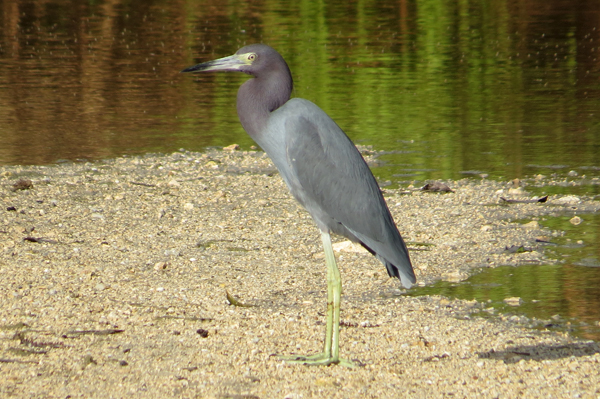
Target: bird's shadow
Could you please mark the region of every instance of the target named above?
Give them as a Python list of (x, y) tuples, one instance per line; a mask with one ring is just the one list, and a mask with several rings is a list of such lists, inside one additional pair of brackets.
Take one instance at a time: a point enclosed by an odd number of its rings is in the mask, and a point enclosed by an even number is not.
[(561, 345), (542, 344), (536, 345), (516, 345), (501, 351), (492, 350), (478, 353), (479, 358), (501, 360), (508, 364), (516, 363), (523, 359), (529, 359), (537, 361), (548, 360), (554, 360), (564, 358), (589, 356), (600, 352), (600, 345), (596, 342), (584, 342), (572, 343)]

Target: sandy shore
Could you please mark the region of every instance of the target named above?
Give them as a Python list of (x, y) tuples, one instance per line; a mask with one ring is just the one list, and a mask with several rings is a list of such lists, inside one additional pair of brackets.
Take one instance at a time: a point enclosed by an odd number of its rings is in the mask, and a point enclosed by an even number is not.
[[(486, 304), (435, 297), (405, 297), (398, 281), (389, 279), (383, 266), (371, 255), (346, 249), (338, 253), (343, 282), (341, 355), (363, 365), (354, 369), (335, 366), (324, 368), (285, 364), (276, 355), (307, 354), (320, 351), (324, 334), (325, 270), (320, 237), (308, 214), (294, 202), (268, 158), (260, 152), (212, 151), (204, 154), (182, 152), (166, 156), (129, 157), (90, 163), (0, 167), (0, 396), (24, 398), (155, 398), (360, 398), (439, 397), (528, 398), (600, 398), (600, 348), (597, 342), (580, 340), (561, 333), (526, 328), (526, 323), (498, 317), (477, 317)], [(386, 199), (411, 252), (419, 283), (427, 284), (439, 279), (463, 280), (473, 268), (547, 261), (537, 237), (561, 234), (539, 228), (537, 218), (569, 206), (597, 212), (598, 200), (551, 198), (547, 204), (496, 205), (505, 184), (482, 180), (447, 182), (456, 193), (440, 194), (411, 190), (385, 190)], [(504, 248), (523, 244), (534, 251), (510, 254)], [(226, 298), (226, 291), (248, 307), (232, 306)], [(30, 180), (33, 187), (12, 187), (20, 179)], [(531, 219), (529, 224), (510, 222)]]

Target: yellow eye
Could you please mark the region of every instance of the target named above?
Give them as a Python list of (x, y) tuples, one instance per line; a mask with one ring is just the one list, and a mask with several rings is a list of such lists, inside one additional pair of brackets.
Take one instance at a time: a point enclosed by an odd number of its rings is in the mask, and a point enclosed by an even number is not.
[(254, 61), (257, 57), (258, 56), (254, 53), (250, 53), (247, 57), (248, 61)]

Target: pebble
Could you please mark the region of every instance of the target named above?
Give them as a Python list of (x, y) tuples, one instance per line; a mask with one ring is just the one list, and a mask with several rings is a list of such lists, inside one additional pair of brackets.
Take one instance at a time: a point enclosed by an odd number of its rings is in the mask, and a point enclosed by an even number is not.
[(523, 301), (522, 300), (520, 297), (508, 297), (503, 300), (507, 305), (511, 306), (516, 307), (521, 305)]
[(241, 149), (239, 148), (241, 147), (237, 144), (232, 144), (223, 148), (224, 151), (233, 151)]
[(449, 282), (459, 282), (464, 280), (468, 278), (468, 276), (469, 275), (458, 272), (448, 272), (450, 273), (446, 273), (442, 274), (442, 279)]
[(582, 223), (583, 219), (582, 220), (579, 216), (575, 216), (569, 220), (571, 224), (576, 225), (578, 225)]
[(536, 221), (532, 221), (522, 225), (523, 228), (528, 229), (532, 229), (539, 230), (540, 228), (540, 226), (538, 222)]
[(167, 262), (156, 262), (154, 265), (154, 270), (159, 271), (159, 270), (163, 270), (167, 268)]

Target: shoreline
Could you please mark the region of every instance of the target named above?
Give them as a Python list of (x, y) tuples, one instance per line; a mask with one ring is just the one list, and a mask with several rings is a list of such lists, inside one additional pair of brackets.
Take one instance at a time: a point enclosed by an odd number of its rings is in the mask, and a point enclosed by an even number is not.
[[(396, 397), (402, 393), (417, 397), (459, 396), (506, 397), (572, 396), (593, 397), (600, 395), (600, 345), (557, 332), (531, 330), (497, 317), (487, 319), (470, 315), (481, 308), (476, 303), (439, 297), (404, 297), (399, 282), (389, 279), (384, 267), (372, 255), (348, 250), (337, 253), (343, 283), (341, 355), (366, 365), (357, 369), (308, 367), (283, 363), (275, 355), (304, 354), (319, 351), (324, 334), (325, 268), (319, 234), (308, 213), (296, 204), (268, 158), (263, 152), (210, 150), (205, 153), (184, 152), (45, 166), (0, 166), (2, 198), (0, 318), (2, 395), (42, 397), (113, 397), (302, 398)], [(554, 233), (537, 225), (536, 219), (570, 203), (520, 204), (496, 206), (503, 183), (485, 180), (464, 179), (450, 183), (455, 193), (442, 194), (383, 189), (384, 196), (410, 251), (419, 285), (439, 280), (462, 281), (475, 268), (549, 261), (536, 238)], [(598, 212), (599, 203), (578, 197), (578, 209)], [(504, 247), (525, 244), (532, 252), (508, 254)], [(9, 190), (20, 178), (31, 180), (33, 188)], [(226, 290), (237, 300), (252, 307), (232, 306), (226, 299)], [(531, 219), (528, 225), (508, 221)]]

